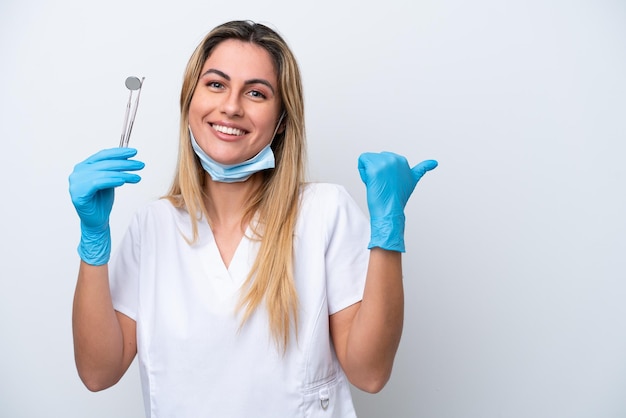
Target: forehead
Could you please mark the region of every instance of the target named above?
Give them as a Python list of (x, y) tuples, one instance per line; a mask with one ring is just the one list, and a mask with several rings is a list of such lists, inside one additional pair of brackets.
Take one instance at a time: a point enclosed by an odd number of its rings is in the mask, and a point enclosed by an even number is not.
[(262, 78), (267, 80), (276, 86), (277, 74), (271, 55), (263, 48), (253, 43), (230, 39), (222, 42), (215, 47), (203, 65), (202, 74), (209, 69), (216, 69), (221, 71), (228, 75), (231, 79), (241, 79), (246, 80)]

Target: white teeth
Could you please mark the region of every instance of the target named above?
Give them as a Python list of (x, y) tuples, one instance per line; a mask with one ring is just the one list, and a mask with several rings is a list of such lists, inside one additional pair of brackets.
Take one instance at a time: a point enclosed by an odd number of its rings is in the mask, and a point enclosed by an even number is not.
[(219, 132), (225, 133), (231, 135), (240, 136), (245, 134), (245, 131), (235, 128), (218, 125), (212, 125), (213, 129), (214, 129)]

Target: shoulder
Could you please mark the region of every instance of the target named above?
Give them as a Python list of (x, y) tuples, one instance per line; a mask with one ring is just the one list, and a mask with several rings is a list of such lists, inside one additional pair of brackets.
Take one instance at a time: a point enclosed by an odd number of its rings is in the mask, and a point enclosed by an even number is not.
[(167, 199), (163, 198), (164, 199), (158, 199), (148, 203), (143, 206), (136, 211), (136, 218), (143, 219), (153, 217), (170, 216), (174, 215), (177, 210)]
[(320, 204), (326, 207), (333, 204), (343, 204), (354, 201), (344, 186), (332, 183), (307, 183), (302, 186), (301, 194), (302, 204), (303, 206)]
[(339, 219), (354, 217), (358, 218), (364, 217), (364, 213), (344, 186), (331, 183), (308, 183), (303, 186), (301, 193), (301, 205), (300, 210), (301, 216), (309, 222), (316, 219), (324, 224), (335, 224)]
[(174, 207), (170, 201), (164, 197), (151, 202), (138, 209), (135, 214), (134, 223), (140, 226), (158, 225), (162, 226), (166, 224), (172, 224), (185, 225), (189, 223), (189, 217), (188, 212), (184, 209)]
[[(130, 233), (136, 241), (159, 243), (158, 245), (164, 245), (167, 243), (178, 244), (181, 240), (191, 244), (194, 235), (192, 219), (186, 209), (175, 207), (166, 197), (147, 203), (136, 211), (130, 225), (129, 229)], [(210, 230), (208, 224), (199, 217), (197, 226), (200, 237), (205, 236)], [(204, 242), (201, 238), (198, 243)]]

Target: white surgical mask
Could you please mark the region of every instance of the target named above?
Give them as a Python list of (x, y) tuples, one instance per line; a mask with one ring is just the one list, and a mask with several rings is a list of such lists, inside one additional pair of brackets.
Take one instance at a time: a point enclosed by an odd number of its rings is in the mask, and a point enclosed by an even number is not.
[[(248, 179), (253, 174), (263, 170), (275, 168), (275, 161), (273, 152), (271, 148), (271, 142), (253, 157), (243, 162), (229, 165), (220, 163), (216, 161), (206, 154), (197, 143), (190, 126), (189, 129), (192, 147), (199, 158), (204, 169), (211, 177), (214, 181), (227, 183), (242, 182)], [(272, 140), (276, 133), (286, 113), (282, 113), (273, 135)]]

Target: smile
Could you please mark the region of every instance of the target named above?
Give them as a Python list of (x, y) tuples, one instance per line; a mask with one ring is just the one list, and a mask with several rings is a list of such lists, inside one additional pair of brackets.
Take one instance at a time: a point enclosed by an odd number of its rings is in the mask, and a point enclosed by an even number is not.
[(247, 133), (246, 132), (240, 129), (236, 128), (228, 127), (215, 124), (211, 124), (212, 128), (219, 132), (230, 135), (239, 136), (245, 135)]

